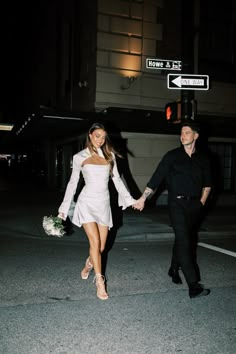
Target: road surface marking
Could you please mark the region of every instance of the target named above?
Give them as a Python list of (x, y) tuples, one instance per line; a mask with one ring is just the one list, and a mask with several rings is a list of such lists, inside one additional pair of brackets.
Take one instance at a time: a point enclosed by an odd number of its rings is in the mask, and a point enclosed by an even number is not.
[(223, 253), (229, 255), (233, 257), (236, 257), (236, 252), (234, 252), (218, 247), (214, 246), (204, 243), (200, 243), (202, 242), (198, 243), (198, 245), (209, 249)]

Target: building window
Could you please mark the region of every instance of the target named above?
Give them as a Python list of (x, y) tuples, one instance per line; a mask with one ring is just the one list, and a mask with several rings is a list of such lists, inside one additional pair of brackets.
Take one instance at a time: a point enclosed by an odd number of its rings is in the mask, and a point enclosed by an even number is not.
[(217, 6), (213, 0), (205, 0), (201, 2), (201, 10), (199, 32), (200, 36), (199, 47), (199, 71), (203, 74), (205, 73), (211, 76), (212, 79), (224, 82), (235, 82), (236, 64), (236, 37), (235, 30), (236, 26), (235, 5), (234, 1), (230, 0), (225, 0), (223, 6), (218, 5)]
[(234, 159), (233, 158), (233, 145), (226, 143), (210, 143), (209, 146), (212, 156), (212, 161), (213, 183), (215, 189), (221, 192), (232, 192), (234, 189), (234, 182), (233, 184), (234, 178), (233, 173), (234, 169), (233, 164)]

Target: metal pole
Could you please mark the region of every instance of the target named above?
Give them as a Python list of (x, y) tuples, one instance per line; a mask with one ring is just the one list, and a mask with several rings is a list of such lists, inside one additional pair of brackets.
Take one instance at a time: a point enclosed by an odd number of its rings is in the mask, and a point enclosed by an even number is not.
[[(194, 1), (182, 0), (182, 51), (183, 73), (189, 74), (193, 73), (194, 61)], [(192, 109), (194, 98), (194, 90), (181, 90), (182, 116), (183, 119), (194, 119)]]

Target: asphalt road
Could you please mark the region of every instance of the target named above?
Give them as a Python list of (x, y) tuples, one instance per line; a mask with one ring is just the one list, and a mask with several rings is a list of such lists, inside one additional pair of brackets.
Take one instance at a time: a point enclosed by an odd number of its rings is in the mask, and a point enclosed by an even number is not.
[(167, 274), (171, 254), (172, 240), (152, 242), (115, 243), (108, 255), (106, 272), (109, 298), (106, 302), (96, 298), (96, 290), (91, 277), (86, 281), (80, 279), (80, 272), (87, 254), (87, 242), (66, 242), (61, 239), (42, 238), (5, 237), (3, 233), (0, 240), (0, 270), (1, 274), (0, 291), (0, 354), (111, 354), (115, 353), (136, 354), (168, 354), (172, 353), (195, 354), (234, 354), (236, 346), (236, 256), (223, 253), (217, 248), (222, 248), (232, 252), (236, 252), (236, 237), (228, 238), (204, 240), (204, 244), (215, 246), (217, 250), (207, 248), (203, 245), (198, 247), (198, 257), (203, 283), (212, 290), (208, 297), (189, 299), (185, 280), (181, 286), (173, 284)]

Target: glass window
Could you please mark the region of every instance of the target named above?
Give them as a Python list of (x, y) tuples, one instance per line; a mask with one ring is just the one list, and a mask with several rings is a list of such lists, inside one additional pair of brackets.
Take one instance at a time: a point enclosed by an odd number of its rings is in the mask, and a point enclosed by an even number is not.
[(213, 185), (220, 191), (233, 191), (233, 177), (234, 179), (233, 172), (233, 145), (226, 143), (209, 143), (209, 147), (211, 152), (212, 158)]
[(235, 35), (236, 18), (235, 14), (236, 4), (233, 0), (225, 0), (223, 6), (212, 0), (202, 0), (201, 3), (199, 35), (199, 70), (202, 74), (206, 74), (210, 75), (212, 79), (224, 82), (236, 82), (236, 44)]

